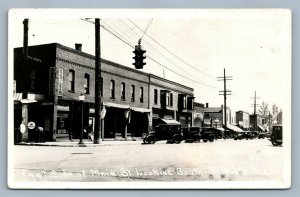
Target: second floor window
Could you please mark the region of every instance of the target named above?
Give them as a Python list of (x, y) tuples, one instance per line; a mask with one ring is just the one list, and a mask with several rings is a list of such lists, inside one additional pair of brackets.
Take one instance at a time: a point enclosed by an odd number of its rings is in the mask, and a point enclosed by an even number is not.
[(135, 100), (135, 86), (133, 85), (131, 85), (131, 101), (134, 102)]
[(166, 106), (169, 106), (170, 104), (170, 93), (168, 92), (166, 92)]
[(69, 82), (68, 87), (69, 91), (74, 92), (75, 90), (75, 71), (73, 70), (69, 70)]
[(84, 92), (85, 94), (89, 94), (90, 92), (90, 75), (86, 73), (85, 76), (84, 80), (85, 78), (84, 85)]
[(170, 93), (170, 105), (172, 108), (173, 104), (173, 95), (174, 94)]
[(124, 101), (125, 99), (125, 84), (126, 83), (122, 82), (121, 87), (121, 100)]
[(113, 99), (115, 98), (115, 82), (116, 81), (112, 80), (110, 82), (110, 98)]
[(144, 92), (143, 87), (140, 87), (140, 102), (143, 103), (143, 98)]
[(183, 109), (186, 109), (187, 108), (186, 104), (187, 104), (186, 96), (183, 96)]
[(158, 102), (158, 93), (157, 89), (154, 89), (154, 104), (157, 104)]

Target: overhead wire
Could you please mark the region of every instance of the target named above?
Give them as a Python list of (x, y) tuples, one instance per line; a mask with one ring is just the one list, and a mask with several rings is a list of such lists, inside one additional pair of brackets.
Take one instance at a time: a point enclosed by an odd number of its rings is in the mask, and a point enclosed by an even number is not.
[[(154, 39), (148, 34), (145, 31), (145, 35), (147, 35), (147, 36), (161, 47), (165, 49), (168, 52), (181, 61), (190, 67), (205, 75), (210, 77), (215, 78), (215, 77), (205, 72), (190, 64), (186, 62), (186, 61), (179, 57), (171, 51), (158, 42)], [(130, 19), (126, 19), (129, 21), (136, 27), (141, 31), (144, 32), (140, 27), (131, 20)]]
[[(150, 47), (163, 58), (166, 60), (181, 71), (182, 72), (183, 72), (189, 75), (189, 76), (193, 76), (190, 73), (183, 69), (167, 57), (164, 55), (154, 47), (146, 40), (144, 40), (144, 43)], [(120, 20), (122, 23), (124, 25), (130, 29), (135, 35), (139, 37), (140, 35), (138, 34), (134, 31), (125, 23), (120, 19)], [(132, 36), (130, 37), (133, 37), (131, 33), (126, 29), (124, 30)], [(149, 51), (148, 48), (147, 51)], [(121, 27), (120, 25), (119, 27)]]

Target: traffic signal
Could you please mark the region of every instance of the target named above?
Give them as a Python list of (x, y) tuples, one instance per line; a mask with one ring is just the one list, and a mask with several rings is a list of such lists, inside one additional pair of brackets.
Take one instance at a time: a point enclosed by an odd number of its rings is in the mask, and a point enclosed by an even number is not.
[(147, 64), (144, 62), (143, 62), (146, 57), (145, 58), (144, 53), (147, 51), (142, 49), (140, 44), (138, 45), (135, 46), (135, 50), (132, 52), (136, 55), (132, 58), (136, 61), (132, 64), (136, 66), (134, 67), (137, 69), (143, 69), (143, 66)]

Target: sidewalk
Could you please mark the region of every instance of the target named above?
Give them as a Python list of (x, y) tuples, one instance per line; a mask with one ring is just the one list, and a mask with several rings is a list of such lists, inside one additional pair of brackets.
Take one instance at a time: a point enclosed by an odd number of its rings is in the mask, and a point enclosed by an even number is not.
[[(67, 140), (61, 140), (53, 142), (37, 143), (32, 142), (28, 143), (18, 143), (15, 145), (34, 146), (48, 146), (67, 147), (87, 147), (106, 146), (125, 145), (144, 145), (142, 139), (132, 140), (108, 140), (101, 141), (99, 144), (94, 144), (93, 141), (83, 140), (83, 143), (85, 144), (79, 144), (78, 145), (79, 141), (78, 139), (74, 139), (73, 141)], [(165, 141), (158, 141), (157, 144), (161, 144), (161, 143), (165, 144), (167, 142)]]

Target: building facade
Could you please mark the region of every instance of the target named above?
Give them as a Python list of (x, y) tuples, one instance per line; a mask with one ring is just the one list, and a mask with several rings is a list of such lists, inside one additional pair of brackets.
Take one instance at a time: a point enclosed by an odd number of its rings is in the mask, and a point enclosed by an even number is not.
[(240, 127), (244, 130), (244, 129), (247, 130), (250, 128), (250, 117), (248, 112), (242, 111), (237, 111), (236, 114), (236, 122), (239, 126)]
[[(225, 123), (224, 108), (222, 104), (221, 107), (209, 107), (209, 105), (207, 102), (206, 105), (204, 109), (204, 127), (208, 127), (223, 128), (223, 125), (225, 125)], [(226, 112), (226, 117), (227, 125), (228, 125), (232, 124), (231, 119), (231, 111), (229, 107), (227, 107)]]
[[(95, 57), (81, 51), (81, 45), (77, 44), (75, 49), (64, 46), (57, 43), (32, 46), (28, 49), (29, 58), (24, 61), (23, 52), (23, 48), (16, 48), (14, 51), (14, 80), (15, 84), (14, 105), (15, 129), (22, 123), (34, 122), (38, 126), (43, 127), (45, 139), (50, 141), (64, 138), (79, 138), (80, 130), (82, 123), (85, 131), (84, 137), (88, 136), (87, 134), (94, 131), (95, 113), (94, 105), (95, 99)], [(156, 124), (158, 119), (176, 119), (184, 125), (192, 125), (193, 95), (193, 89), (182, 85), (159, 77), (106, 60), (101, 59), (101, 85), (102, 107), (101, 116), (102, 130), (101, 139), (116, 138), (142, 137), (146, 133)], [(79, 98), (80, 95), (84, 95), (85, 99), (82, 104)]]

